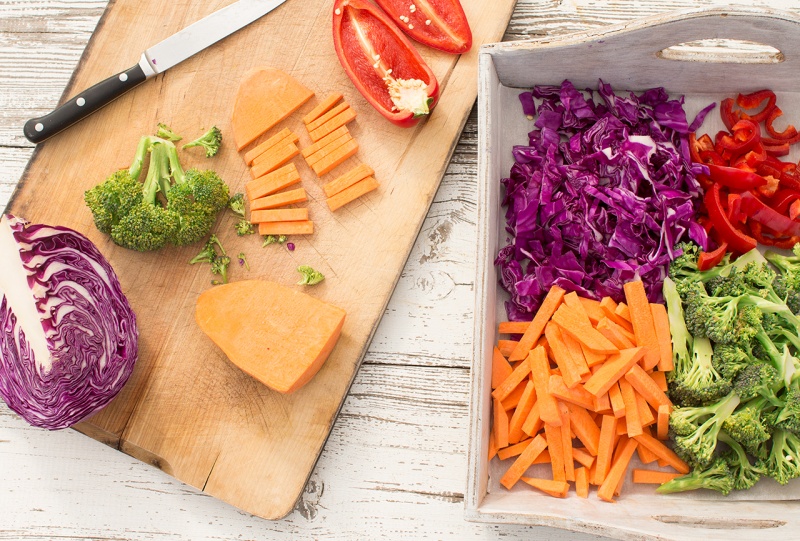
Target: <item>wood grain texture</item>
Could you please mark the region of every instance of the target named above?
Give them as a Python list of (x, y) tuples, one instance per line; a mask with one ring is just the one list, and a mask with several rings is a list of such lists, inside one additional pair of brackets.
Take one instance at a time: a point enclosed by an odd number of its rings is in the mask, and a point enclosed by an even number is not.
[[(319, 460), (294, 511), (285, 519), (269, 522), (237, 510), (134, 459), (72, 431), (51, 433), (30, 428), (0, 405), (0, 539), (173, 539), (177, 540), (284, 539), (433, 539), (442, 540), (535, 539), (589, 541), (599, 536), (548, 528), (464, 522), (462, 517), (467, 465), (469, 371), (471, 356), (476, 225), (477, 121), (473, 110), (392, 297)], [(25, 119), (49, 111), (58, 101), (107, 2), (97, 0), (0, 0), (0, 206), (4, 206), (34, 149), (20, 134)], [(678, 8), (728, 4), (770, 6), (800, 12), (793, 1), (675, 1), (520, 0), (505, 38), (518, 39), (582, 31)], [(682, 526), (678, 515), (665, 512), (663, 518), (689, 539), (696, 538), (696, 530)]]

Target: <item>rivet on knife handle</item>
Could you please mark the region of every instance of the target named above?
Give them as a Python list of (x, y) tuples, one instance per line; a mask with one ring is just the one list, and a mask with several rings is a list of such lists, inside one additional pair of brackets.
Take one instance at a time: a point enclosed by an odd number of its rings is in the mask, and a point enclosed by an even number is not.
[(108, 78), (81, 92), (51, 112), (41, 117), (28, 120), (25, 124), (23, 130), (25, 137), (33, 143), (39, 143), (53, 135), (88, 116), (147, 79), (142, 67), (138, 64), (133, 67)]

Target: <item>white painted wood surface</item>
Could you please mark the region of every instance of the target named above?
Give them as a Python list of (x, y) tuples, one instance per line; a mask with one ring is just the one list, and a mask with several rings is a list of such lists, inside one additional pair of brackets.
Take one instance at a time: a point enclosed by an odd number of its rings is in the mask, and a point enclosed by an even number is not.
[[(0, 539), (375, 539), (511, 539), (586, 540), (596, 538), (548, 528), (470, 523), (462, 519), (467, 470), (466, 458), (476, 233), (476, 117), (472, 114), (396, 290), (306, 490), (293, 513), (281, 521), (270, 522), (245, 514), (178, 482), (159, 471), (71, 430), (54, 433), (30, 428), (4, 406), (0, 406)], [(57, 102), (107, 2), (103, 0), (0, 0), (0, 208), (4, 207), (34, 148), (22, 137), (21, 126), (26, 119), (50, 110)], [(590, 29), (676, 9), (707, 5), (760, 5), (800, 12), (794, 0), (693, 1), (689, 0), (520, 0), (507, 33), (507, 39), (560, 35)]]

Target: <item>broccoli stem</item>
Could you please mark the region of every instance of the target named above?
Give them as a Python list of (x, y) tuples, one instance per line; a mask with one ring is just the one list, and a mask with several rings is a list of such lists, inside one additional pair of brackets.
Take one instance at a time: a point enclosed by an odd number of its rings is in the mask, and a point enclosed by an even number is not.
[(140, 138), (133, 161), (128, 171), (131, 177), (137, 180), (142, 170), (144, 160), (151, 146), (152, 142), (151, 138), (148, 136), (144, 136)]

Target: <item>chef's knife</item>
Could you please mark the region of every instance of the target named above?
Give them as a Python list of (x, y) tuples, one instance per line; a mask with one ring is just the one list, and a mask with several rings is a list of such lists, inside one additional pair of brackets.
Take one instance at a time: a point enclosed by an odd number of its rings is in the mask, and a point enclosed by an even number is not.
[(165, 71), (263, 16), (282, 4), (286, 0), (238, 0), (183, 29), (144, 51), (138, 64), (103, 81), (80, 93), (45, 116), (28, 120), (23, 129), (25, 137), (33, 143), (38, 143), (88, 116), (147, 79)]

